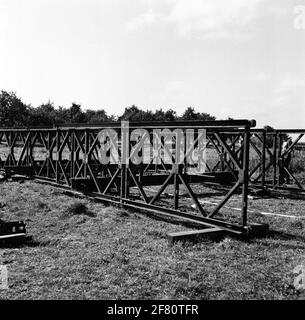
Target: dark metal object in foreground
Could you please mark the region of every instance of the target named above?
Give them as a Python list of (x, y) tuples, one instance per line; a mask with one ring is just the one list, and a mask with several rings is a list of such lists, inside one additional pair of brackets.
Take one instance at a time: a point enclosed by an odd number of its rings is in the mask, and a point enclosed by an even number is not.
[(248, 237), (257, 237), (266, 235), (269, 230), (269, 226), (266, 224), (252, 224), (248, 234), (233, 234), (219, 227), (201, 229), (199, 230), (185, 231), (170, 233), (168, 235), (168, 239), (170, 243), (174, 243), (180, 241), (190, 241), (194, 242), (199, 241), (203, 239), (214, 240), (219, 240), (223, 238), (227, 235), (232, 235), (238, 238)]
[(0, 242), (3, 241), (9, 241), (18, 240), (23, 238), (26, 237), (26, 226), (24, 222), (22, 221), (6, 222), (0, 221)]

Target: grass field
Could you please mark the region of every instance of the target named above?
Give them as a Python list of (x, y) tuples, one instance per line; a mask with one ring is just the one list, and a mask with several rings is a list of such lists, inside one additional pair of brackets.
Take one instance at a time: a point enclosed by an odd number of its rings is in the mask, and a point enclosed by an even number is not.
[(298, 299), (303, 296), (293, 288), (294, 277), (293, 270), (298, 264), (305, 263), (305, 229), (304, 200), (291, 200), (279, 198), (250, 200), (250, 209), (294, 215), (298, 218), (291, 218), (250, 214), (250, 219), (270, 224), (271, 232), (267, 237), (243, 241), (227, 237), (219, 242), (204, 241), (196, 244), (186, 243), (168, 244), (166, 234), (173, 231), (186, 230), (186, 226), (168, 223), (154, 217), (92, 202), (86, 199), (72, 197), (57, 189), (30, 181), (24, 183), (10, 182), (0, 184), (0, 217), (4, 220), (24, 220), (27, 224), (28, 233), (33, 236), (33, 241), (18, 247), (0, 247), (0, 263), (7, 266), (9, 274), (9, 289), (0, 291), (0, 298), (7, 299)]

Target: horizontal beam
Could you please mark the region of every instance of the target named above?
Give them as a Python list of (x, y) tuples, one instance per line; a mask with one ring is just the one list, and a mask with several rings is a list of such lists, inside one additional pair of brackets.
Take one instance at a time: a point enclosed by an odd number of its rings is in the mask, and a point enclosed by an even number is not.
[(221, 229), (217, 228), (208, 228), (206, 229), (186, 231), (185, 231), (170, 233), (167, 236), (170, 243), (172, 244), (179, 241), (190, 241), (194, 242), (205, 239), (212, 240), (218, 240), (224, 237), (227, 233), (227, 232)]
[[(207, 121), (201, 120), (191, 120), (189, 121), (185, 120), (182, 121), (142, 121), (138, 122), (130, 121), (129, 123), (129, 127), (134, 128), (146, 128), (175, 127), (188, 127), (186, 126), (195, 127), (225, 127), (229, 126), (236, 127), (244, 127), (248, 126), (253, 127), (257, 124), (255, 120), (211, 120)], [(97, 128), (112, 127), (121, 128), (121, 122), (104, 122), (100, 124), (62, 124), (64, 125), (58, 124), (53, 127), (60, 128), (80, 128), (78, 127), (87, 128)]]
[[(256, 123), (255, 120), (223, 120), (207, 121), (196, 120), (192, 121), (170, 121), (136, 122), (129, 122), (129, 126), (131, 129), (134, 128), (155, 129), (160, 128), (180, 128), (185, 129), (190, 128), (190, 129), (194, 128), (221, 129), (233, 130), (238, 128), (255, 127)], [(40, 132), (62, 130), (94, 130), (92, 129), (100, 130), (106, 128), (121, 129), (121, 122), (105, 122), (100, 124), (68, 124), (56, 125), (52, 128), (48, 127), (38, 127), (16, 128), (1, 128), (0, 126), (0, 131), (5, 132), (21, 132), (38, 131)]]

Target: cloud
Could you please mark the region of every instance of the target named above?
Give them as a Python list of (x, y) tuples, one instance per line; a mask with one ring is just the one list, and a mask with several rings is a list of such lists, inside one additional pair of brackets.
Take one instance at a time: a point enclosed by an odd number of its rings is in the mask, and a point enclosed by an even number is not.
[(279, 117), (279, 122), (284, 122), (284, 126), (289, 127), (295, 127), (295, 123), (299, 123), (298, 127), (304, 127), (305, 123), (305, 78), (299, 78), (287, 77), (279, 81), (275, 88), (273, 92), (270, 106), (275, 112), (273, 113), (274, 117)]
[(148, 11), (136, 17), (132, 20), (128, 22), (126, 26), (126, 30), (127, 32), (131, 32), (139, 29), (146, 26), (152, 25), (156, 23), (161, 20), (161, 15), (156, 13), (153, 9), (149, 9)]
[(267, 81), (271, 79), (271, 75), (267, 73), (263, 72), (258, 72), (260, 73), (255, 74), (252, 79), (256, 81), (261, 82)]
[(189, 82), (181, 80), (175, 80), (173, 79), (163, 83), (161, 90), (160, 91), (152, 93), (149, 99), (151, 104), (155, 107), (156, 105), (168, 108), (173, 108), (178, 113), (183, 112), (187, 106), (194, 105), (195, 107), (194, 98), (194, 94), (193, 87), (191, 87)]
[(302, 94), (305, 99), (305, 77), (303, 78), (297, 78), (287, 77), (285, 78), (284, 78), (280, 81), (279, 82), (274, 91), (275, 101), (280, 102), (278, 101), (282, 101), (286, 99), (293, 94)]
[(168, 21), (175, 23), (178, 29), (179, 33), (183, 35), (191, 33), (199, 33), (207, 35), (212, 34), (224, 35), (229, 31), (228, 28), (236, 26), (245, 26), (254, 19), (256, 12), (255, 12), (257, 4), (263, 0), (253, 0), (249, 1), (239, 0), (233, 0), (229, 1), (225, 0), (208, 0), (204, 1), (198, 0), (187, 1), (179, 0), (176, 1), (170, 14), (167, 18)]
[(187, 98), (188, 94), (187, 84), (183, 81), (179, 80), (171, 80), (166, 83), (162, 92), (160, 92), (159, 97), (162, 101), (170, 101), (170, 103), (174, 105), (184, 103)]
[(244, 27), (257, 18), (259, 11), (259, 4), (266, 1), (266, 0), (213, 0), (163, 0), (162, 7), (158, 0), (154, 2), (141, 0), (142, 5), (144, 2), (149, 8), (147, 11), (128, 23), (127, 29), (133, 31), (146, 25), (152, 25), (157, 23), (161, 23), (169, 25), (174, 25), (181, 36), (189, 34), (199, 35), (208, 37), (212, 35), (224, 36), (235, 31), (233, 29), (239, 29)]

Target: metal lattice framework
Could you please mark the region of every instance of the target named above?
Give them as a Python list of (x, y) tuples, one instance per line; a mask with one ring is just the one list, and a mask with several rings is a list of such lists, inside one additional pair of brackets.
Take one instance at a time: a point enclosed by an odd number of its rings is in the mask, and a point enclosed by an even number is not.
[[(294, 172), (290, 164), (295, 154), (299, 142), (305, 134), (305, 130), (276, 130), (254, 129), (255, 122), (246, 120), (234, 120), (230, 121), (205, 121), (142, 123), (129, 123), (127, 141), (123, 136), (121, 123), (107, 123), (95, 126), (74, 125), (51, 128), (34, 128), (20, 129), (14, 128), (0, 129), (0, 168), (15, 173), (26, 174), (40, 181), (44, 181), (66, 189), (80, 191), (101, 200), (131, 208), (139, 209), (194, 222), (206, 226), (218, 227), (237, 234), (248, 234), (254, 226), (247, 221), (248, 193), (249, 186), (289, 190), (305, 192), (304, 179)], [(184, 147), (182, 159), (177, 157), (177, 131), (185, 142), (189, 129), (193, 130), (194, 148), (198, 147), (200, 135), (204, 132), (206, 141), (204, 147), (206, 154), (204, 162), (205, 172), (196, 172), (196, 163), (190, 165), (186, 160), (191, 152)], [(130, 160), (134, 154), (143, 152), (130, 137), (132, 130), (145, 130), (148, 145), (156, 144), (158, 146), (147, 163), (134, 164)], [(117, 147), (118, 156), (128, 152), (128, 162), (112, 161), (102, 164), (99, 151), (106, 146), (100, 138), (100, 132), (105, 129), (111, 129), (118, 139), (115, 143), (112, 136), (107, 143)], [(227, 185), (227, 191), (212, 210), (208, 210), (201, 203), (199, 185)], [(241, 194), (240, 213), (234, 216), (222, 215), (221, 211), (236, 192)], [(288, 135), (294, 137), (288, 148), (283, 149), (283, 141)], [(301, 164), (305, 162), (305, 150), (298, 155)], [(164, 139), (164, 131), (171, 134), (169, 145)], [(166, 157), (171, 159), (169, 163), (165, 161)], [(282, 180), (284, 175), (289, 182)], [(168, 190), (173, 195), (168, 196)]]
[[(248, 235), (260, 229), (261, 225), (250, 224), (247, 217), (248, 197), (248, 190), (251, 186), (304, 193), (305, 189), (305, 147), (299, 143), (305, 135), (305, 129), (294, 129), (270, 130), (253, 128), (256, 121), (240, 120), (227, 121), (185, 121), (181, 122), (129, 123), (127, 130), (119, 123), (106, 123), (99, 125), (68, 125), (50, 128), (0, 128), (0, 170), (30, 176), (35, 179), (73, 191), (81, 192), (98, 199), (114, 204), (193, 222), (206, 227), (218, 228), (235, 234)], [(188, 150), (186, 143), (189, 130), (193, 132), (193, 149), (199, 148), (200, 138), (204, 132), (205, 144), (200, 146), (205, 151), (204, 171), (197, 170), (199, 165), (198, 160), (190, 164), (187, 159), (193, 151)], [(202, 193), (201, 186), (226, 186), (225, 191), (214, 207), (207, 209), (201, 200)], [(146, 139), (147, 145), (156, 147), (147, 162), (134, 163), (130, 160), (137, 154), (145, 157), (144, 152), (130, 135), (135, 130), (141, 133)], [(111, 152), (107, 164), (100, 160), (100, 151), (107, 145), (115, 148), (119, 160), (125, 153), (128, 161), (116, 161)], [(237, 214), (222, 214), (228, 202), (236, 194), (240, 194), (240, 208)], [(114, 132), (106, 140), (101, 139), (101, 131), (106, 129)], [(292, 139), (288, 147), (283, 148), (283, 142), (289, 135)], [(185, 143), (181, 151), (177, 151), (178, 141)], [(123, 134), (123, 130), (128, 132), (127, 136)]]
[[(249, 166), (249, 185), (264, 188), (277, 189), (302, 193), (305, 191), (305, 147), (299, 148), (298, 144), (305, 134), (305, 129), (287, 129), (269, 130), (252, 128), (250, 131), (249, 147), (250, 151)], [(240, 141), (244, 132), (237, 130), (226, 133), (227, 135), (231, 149), (235, 151), (237, 157), (239, 157), (244, 145)], [(283, 148), (283, 141), (290, 137), (291, 143), (287, 148)], [(298, 168), (294, 168), (293, 164), (294, 160), (299, 162)], [(289, 182), (284, 180), (284, 176), (288, 178)], [(225, 163), (223, 168), (227, 169)]]
[[(296, 192), (305, 192), (305, 182), (303, 173), (305, 170), (305, 152), (296, 152), (298, 143), (303, 137), (305, 133), (305, 130), (299, 129), (282, 129), (280, 130), (269, 131), (263, 130), (255, 130), (258, 132), (254, 132), (254, 136), (261, 142), (257, 148), (257, 153), (260, 158), (260, 162), (261, 172), (253, 180), (254, 183), (260, 183), (262, 186), (277, 189), (288, 190)], [(298, 160), (301, 164), (301, 172), (297, 173), (291, 164), (293, 164), (293, 160)], [(287, 148), (283, 148), (283, 143), (285, 136), (287, 139), (287, 135), (291, 137), (291, 143)], [(290, 181), (286, 183), (283, 180), (283, 176), (287, 176)], [(259, 169), (257, 168), (253, 170), (253, 174)], [(290, 161), (286, 161), (289, 157)]]
[[(135, 152), (141, 152), (130, 138), (124, 141), (121, 123), (107, 123), (96, 126), (84, 126), (77, 125), (52, 128), (9, 129), (0, 129), (0, 167), (12, 172), (26, 174), (38, 180), (54, 184), (63, 188), (80, 191), (101, 200), (131, 208), (135, 208), (197, 223), (206, 226), (218, 227), (237, 234), (248, 234), (253, 227), (247, 220), (248, 193), (249, 175), (249, 153), (252, 133), (250, 128), (255, 126), (255, 121), (241, 120), (230, 120), (226, 121), (204, 121), (140, 123), (129, 123), (129, 134), (134, 130), (146, 130), (149, 144), (157, 143), (157, 149), (149, 163), (134, 164), (130, 161), (104, 164), (100, 161), (99, 152), (105, 145), (101, 142), (100, 131), (106, 128), (112, 130), (118, 136), (117, 149), (119, 156), (127, 152), (130, 159)], [(207, 153), (204, 172), (195, 172), (196, 164), (190, 165), (185, 161), (191, 152), (185, 148), (182, 158), (178, 161), (177, 152), (170, 153), (162, 135), (163, 129), (173, 133), (178, 131), (185, 142), (187, 133), (191, 129), (194, 133), (194, 147), (198, 146), (201, 133), (205, 133), (206, 141), (204, 148)], [(224, 184), (228, 186), (227, 191), (212, 210), (207, 210), (201, 202), (198, 187), (206, 184)], [(239, 213), (233, 216), (222, 215), (221, 211), (235, 193), (241, 193), (241, 205)], [(175, 145), (178, 136), (174, 133), (170, 144)], [(170, 164), (163, 160), (166, 156), (172, 158)], [(116, 144), (110, 139), (107, 144)], [(168, 196), (168, 189), (173, 196)]]

